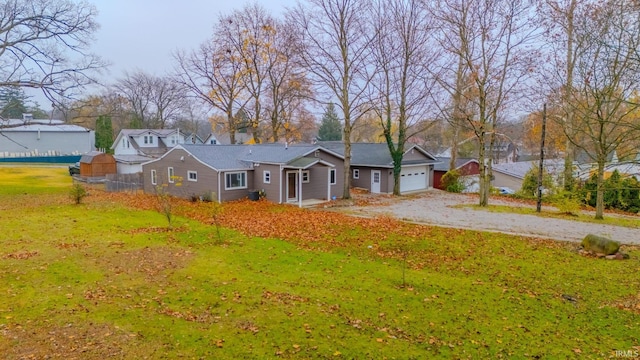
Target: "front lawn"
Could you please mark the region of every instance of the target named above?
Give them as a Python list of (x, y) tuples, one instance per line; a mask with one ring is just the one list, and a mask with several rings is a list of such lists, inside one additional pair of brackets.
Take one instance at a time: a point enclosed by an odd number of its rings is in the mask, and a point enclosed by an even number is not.
[[(166, 218), (156, 210), (156, 198), (139, 194), (109, 194), (93, 189), (81, 205), (74, 205), (66, 195), (72, 184), (65, 172), (44, 181), (22, 185), (16, 169), (0, 168), (0, 225), (3, 229), (0, 260), (0, 353), (8, 359), (36, 358), (123, 359), (162, 358), (269, 358), (423, 359), (428, 358), (600, 358), (616, 356), (616, 351), (640, 350), (640, 250), (625, 246), (631, 260), (613, 261), (584, 257), (576, 253), (574, 244), (488, 233), (404, 224), (389, 218), (359, 219), (336, 213), (249, 201), (224, 204), (218, 216), (213, 204), (174, 200), (174, 220), (169, 228)], [(52, 176), (24, 169), (26, 179)], [(214, 223), (222, 225), (219, 238)]]

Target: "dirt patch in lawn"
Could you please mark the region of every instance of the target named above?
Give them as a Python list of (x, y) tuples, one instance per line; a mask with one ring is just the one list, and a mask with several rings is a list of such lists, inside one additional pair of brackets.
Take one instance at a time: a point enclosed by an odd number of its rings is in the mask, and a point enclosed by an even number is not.
[(8, 325), (0, 328), (0, 333), (6, 341), (0, 342), (0, 351), (5, 359), (88, 359), (121, 358), (132, 355), (131, 351), (139, 341), (137, 334), (129, 333), (123, 330), (105, 325), (91, 324), (68, 324), (63, 326), (34, 326)]
[(193, 256), (192, 252), (184, 249), (164, 247), (145, 247), (145, 248), (127, 251), (117, 251), (112, 255), (98, 257), (96, 260), (101, 267), (108, 269), (111, 274), (117, 275), (126, 274), (124, 275), (144, 274), (148, 280), (152, 281), (167, 276), (166, 272), (182, 268)]

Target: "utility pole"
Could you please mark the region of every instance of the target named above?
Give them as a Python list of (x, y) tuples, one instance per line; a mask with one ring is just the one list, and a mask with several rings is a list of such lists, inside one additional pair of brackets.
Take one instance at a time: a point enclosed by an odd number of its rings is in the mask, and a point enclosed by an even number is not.
[(538, 190), (537, 195), (537, 201), (536, 212), (540, 213), (541, 211), (543, 183), (543, 172), (545, 138), (546, 132), (546, 102), (543, 106), (541, 138), (540, 157), (538, 178), (537, 187)]

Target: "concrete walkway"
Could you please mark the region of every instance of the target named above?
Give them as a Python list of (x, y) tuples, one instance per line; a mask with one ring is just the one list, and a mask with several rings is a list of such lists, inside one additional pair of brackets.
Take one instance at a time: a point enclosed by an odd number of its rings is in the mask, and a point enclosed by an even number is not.
[[(366, 206), (356, 206), (348, 208), (351, 213), (366, 215), (379, 215), (386, 214), (400, 219), (439, 226), (477, 230), (501, 232), (511, 234), (580, 242), (589, 233), (608, 237), (626, 244), (640, 245), (640, 229), (593, 223), (582, 222), (511, 213), (497, 213), (474, 208), (465, 207), (461, 208), (452, 206), (463, 204), (478, 204), (478, 195), (453, 194), (438, 190), (433, 190), (406, 198), (381, 200), (382, 205)], [(501, 204), (513, 206), (518, 204), (493, 196), (488, 203), (493, 204)], [(640, 224), (640, 215), (635, 217)]]

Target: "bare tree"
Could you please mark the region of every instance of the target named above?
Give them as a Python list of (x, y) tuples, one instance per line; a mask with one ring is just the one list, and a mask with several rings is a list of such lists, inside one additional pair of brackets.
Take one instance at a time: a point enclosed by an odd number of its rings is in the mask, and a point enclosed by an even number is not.
[[(637, 100), (640, 78), (640, 9), (638, 5), (621, 0), (610, 0), (604, 2), (589, 4), (585, 16), (581, 17), (575, 30), (581, 38), (585, 39), (584, 48), (576, 60), (573, 87), (569, 101), (571, 111), (579, 121), (567, 123), (565, 133), (574, 145), (585, 151), (597, 165), (597, 181), (596, 218), (602, 219), (604, 207), (604, 167), (608, 156), (630, 140), (638, 138), (640, 129), (637, 116), (640, 104)], [(579, 141), (586, 138), (587, 142)]]
[(116, 92), (127, 101), (134, 117), (134, 122), (130, 127), (150, 128), (152, 120), (152, 97), (153, 87), (151, 77), (139, 69), (133, 73), (125, 72), (124, 77), (116, 82), (113, 86)]
[[(304, 108), (306, 100), (311, 97), (311, 85), (305, 75), (298, 57), (298, 47), (295, 41), (294, 28), (285, 22), (276, 22), (276, 32), (272, 49), (267, 54), (266, 95), (265, 113), (270, 121), (270, 128), (271, 138), (275, 143), (280, 139), (280, 133), (290, 134), (295, 120), (291, 117), (299, 110)], [(292, 140), (288, 137), (286, 141)]]
[(220, 22), (221, 27), (218, 36), (223, 36), (228, 43), (238, 55), (242, 64), (240, 75), (242, 79), (241, 83), (250, 99), (243, 108), (244, 112), (248, 115), (254, 141), (259, 144), (262, 140), (260, 132), (261, 118), (263, 114), (263, 105), (268, 74), (275, 63), (270, 60), (273, 56), (277, 56), (276, 41), (277, 32), (275, 19), (268, 13), (266, 9), (257, 3), (245, 5), (243, 9), (234, 11)]
[(226, 40), (220, 24), (228, 21), (221, 17), (218, 21), (217, 29), (213, 38), (203, 44), (196, 50), (189, 52), (177, 52), (173, 55), (177, 63), (177, 79), (198, 99), (212, 108), (222, 111), (226, 118), (226, 128), (229, 133), (229, 140), (232, 145), (236, 143), (235, 135), (238, 129), (238, 122), (235, 118), (235, 112), (242, 107), (246, 101), (241, 76), (243, 65), (241, 57), (234, 47)]
[(84, 85), (95, 83), (93, 76), (96, 71), (104, 67), (104, 63), (97, 57), (87, 52), (94, 33), (99, 25), (94, 21), (97, 14), (95, 7), (83, 1), (79, 2), (64, 0), (8, 0), (0, 3), (0, 86), (11, 86), (39, 88), (51, 102), (58, 103), (74, 97)]
[(363, 16), (369, 9), (369, 2), (365, 0), (308, 0), (306, 6), (300, 4), (287, 14), (287, 21), (295, 25), (299, 43), (301, 44), (301, 60), (319, 94), (325, 97), (323, 103), (335, 102), (342, 111), (344, 126), (344, 183), (343, 198), (350, 198), (351, 133), (354, 123), (370, 109), (370, 84), (374, 73), (370, 59), (372, 52), (373, 31)]
[(179, 119), (185, 107), (185, 99), (186, 89), (179, 83), (168, 77), (151, 77), (151, 103), (155, 112), (153, 118), (152, 127), (157, 128), (164, 129), (174, 121)]
[(373, 10), (376, 36), (373, 46), (375, 50), (372, 57), (378, 71), (372, 84), (376, 91), (374, 96), (379, 105), (376, 107), (386, 142), (393, 160), (394, 195), (400, 195), (400, 173), (407, 140), (417, 133), (426, 130), (424, 126), (418, 126), (428, 113), (429, 91), (435, 87), (435, 82), (424, 68), (436, 62), (437, 52), (431, 33), (433, 27), (421, 0), (377, 0)]
[[(479, 150), (480, 176), (480, 206), (487, 206), (491, 187), (492, 167), (492, 152), (496, 141), (497, 127), (510, 98), (519, 90), (518, 86), (526, 83), (525, 78), (530, 75), (532, 55), (527, 47), (536, 34), (529, 21), (530, 13), (529, 2), (525, 0), (508, 1), (504, 0), (490, 0), (479, 2), (467, 0), (438, 0), (435, 7), (440, 10), (435, 13), (441, 25), (445, 47), (452, 55), (455, 62), (459, 62), (463, 69), (456, 69), (470, 76), (472, 91), (468, 93), (474, 97), (467, 100), (472, 102), (476, 111), (465, 119), (477, 139)], [(456, 89), (457, 96), (462, 96), (467, 93)], [(458, 81), (453, 85), (459, 87)], [(455, 36), (449, 36), (452, 32)]]
[[(567, 131), (575, 127), (575, 115), (570, 104), (574, 89), (573, 85), (576, 62), (587, 43), (587, 39), (576, 33), (576, 24), (579, 18), (587, 15), (583, 13), (587, 8), (582, 5), (586, 5), (589, 0), (544, 0), (539, 7), (539, 13), (543, 27), (550, 61), (540, 74), (544, 84), (551, 85), (549, 90), (552, 99), (563, 99), (558, 109), (559, 113), (555, 116), (549, 118)], [(573, 187), (573, 171), (574, 147), (570, 139), (577, 134), (571, 134), (566, 137), (565, 150), (565, 160), (563, 181), (565, 190), (571, 191)]]

